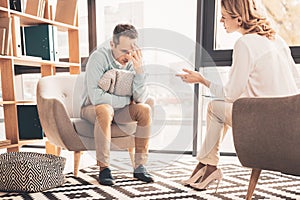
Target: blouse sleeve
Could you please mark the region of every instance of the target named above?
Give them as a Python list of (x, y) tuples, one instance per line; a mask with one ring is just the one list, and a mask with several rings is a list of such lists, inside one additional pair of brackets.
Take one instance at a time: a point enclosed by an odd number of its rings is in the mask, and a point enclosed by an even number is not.
[(228, 102), (233, 102), (238, 98), (239, 98), (245, 89), (246, 88), (249, 77), (250, 71), (253, 66), (253, 61), (251, 58), (250, 52), (248, 48), (244, 42), (240, 40), (236, 42), (236, 43), (233, 50), (233, 56), (232, 58), (233, 62), (230, 70), (229, 77), (228, 81), (224, 87), (221, 86), (214, 83), (211, 83), (210, 88), (210, 92), (218, 98), (221, 98)]
[(234, 47), (233, 54), (233, 61), (229, 76), (228, 82), (225, 86), (224, 91), (225, 97), (225, 101), (232, 102), (234, 101), (241, 96), (245, 89), (247, 85), (249, 79), (249, 75), (251, 70), (253, 67), (253, 59), (251, 59), (250, 51), (246, 45), (243, 41), (239, 40), (235, 45)]

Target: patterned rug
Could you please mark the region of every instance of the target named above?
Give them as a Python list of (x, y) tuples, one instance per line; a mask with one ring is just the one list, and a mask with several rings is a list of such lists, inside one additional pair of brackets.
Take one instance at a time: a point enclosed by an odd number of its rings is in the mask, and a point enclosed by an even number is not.
[[(155, 183), (146, 184), (132, 178), (132, 171), (120, 166), (112, 166), (113, 175), (118, 182), (113, 187), (103, 186), (99, 185), (97, 181), (98, 175), (98, 166), (93, 166), (80, 170), (79, 176), (75, 177), (70, 173), (66, 175), (66, 181), (64, 185), (60, 187), (39, 193), (0, 193), (0, 200), (7, 200), (32, 199), (41, 200), (45, 199), (56, 200), (66, 199), (87, 200), (112, 199), (119, 199), (123, 200), (130, 199), (158, 199), (162, 200), (166, 199), (170, 200), (174, 199), (198, 199), (203, 200), (205, 199), (214, 200), (244, 199), (248, 185), (251, 170), (234, 164), (224, 164), (220, 165), (224, 175), (216, 194), (215, 192), (216, 184), (212, 184), (206, 191), (196, 191), (191, 188), (180, 185), (180, 180), (190, 175), (192, 169), (196, 163), (195, 159), (186, 159), (172, 162), (167, 164), (162, 161), (152, 161), (148, 163), (148, 169), (155, 177)], [(254, 199), (300, 199), (300, 177), (291, 176), (275, 172), (266, 171), (262, 171), (255, 193)], [(120, 160), (122, 163), (124, 160)]]

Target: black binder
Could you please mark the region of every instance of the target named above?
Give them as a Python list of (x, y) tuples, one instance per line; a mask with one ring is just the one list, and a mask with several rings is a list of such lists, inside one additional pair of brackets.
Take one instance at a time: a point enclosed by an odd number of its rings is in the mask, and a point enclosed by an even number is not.
[(15, 10), (21, 12), (22, 10), (22, 5), (23, 7), (22, 3), (24, 2), (20, 2), (23, 0), (10, 0), (10, 9)]
[(24, 28), (25, 36), (25, 43), (26, 55), (31, 56), (41, 57), (44, 60), (57, 61), (59, 60), (57, 50), (57, 43), (56, 45), (57, 37), (57, 29), (51, 25), (45, 24), (40, 25), (27, 27)]
[(40, 122), (36, 105), (17, 105), (18, 121), (19, 135), (19, 139), (43, 139), (44, 135)]

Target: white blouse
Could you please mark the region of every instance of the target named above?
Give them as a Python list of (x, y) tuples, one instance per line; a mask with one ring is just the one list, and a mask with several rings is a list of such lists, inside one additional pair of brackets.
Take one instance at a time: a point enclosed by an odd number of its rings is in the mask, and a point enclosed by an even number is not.
[(246, 34), (239, 39), (236, 43), (233, 50), (233, 62), (230, 70), (228, 82), (224, 87), (213, 83), (210, 84), (210, 92), (217, 97), (223, 99), (228, 102), (232, 102), (241, 97), (275, 97), (293, 95), (299, 93), (297, 88), (300, 88), (300, 77), (297, 71), (295, 63), (291, 55), (290, 49), (280, 36), (276, 36), (275, 40), (269, 40), (268, 38), (254, 34)]

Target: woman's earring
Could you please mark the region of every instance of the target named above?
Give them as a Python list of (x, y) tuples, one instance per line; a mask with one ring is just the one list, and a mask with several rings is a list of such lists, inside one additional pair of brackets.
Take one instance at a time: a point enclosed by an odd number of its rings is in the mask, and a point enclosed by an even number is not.
[(239, 17), (238, 19), (238, 25), (241, 26), (242, 25), (242, 21)]

